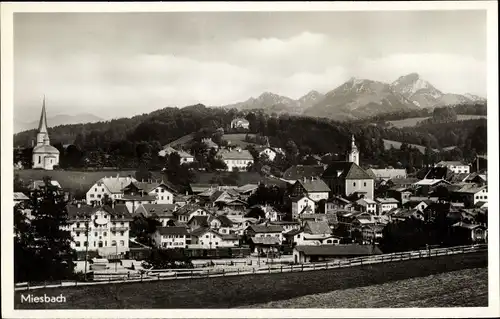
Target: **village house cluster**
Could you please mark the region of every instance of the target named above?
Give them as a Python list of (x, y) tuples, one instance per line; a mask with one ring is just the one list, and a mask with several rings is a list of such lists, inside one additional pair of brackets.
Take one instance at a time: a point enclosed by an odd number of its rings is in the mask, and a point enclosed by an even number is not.
[[(131, 176), (109, 176), (97, 180), (88, 190), (84, 201), (73, 202), (68, 205), (69, 224), (65, 227), (72, 233), (74, 248), (78, 251), (97, 251), (101, 256), (126, 254), (133, 239), (130, 234), (131, 224), (135, 217), (155, 217), (161, 224), (150, 237), (156, 247), (164, 249), (181, 248), (205, 249), (249, 247), (254, 254), (279, 254), (286, 248), (294, 251), (295, 262), (311, 261), (341, 255), (367, 255), (377, 253), (376, 245), (382, 239), (384, 226), (391, 222), (411, 218), (426, 219), (427, 211), (442, 200), (440, 193), (444, 188), (449, 196), (449, 217), (457, 221), (452, 226), (473, 242), (484, 242), (487, 238), (486, 224), (476, 217), (487, 212), (488, 202), (487, 172), (459, 162), (440, 162), (427, 170), (424, 177), (409, 176), (405, 169), (364, 169), (359, 165), (360, 154), (353, 135), (345, 161), (332, 162), (328, 165), (296, 165), (287, 169), (280, 178), (285, 185), (283, 202), (287, 208), (279, 210), (271, 204), (249, 205), (248, 198), (257, 191), (260, 185), (255, 184), (235, 185), (207, 185), (191, 184), (189, 193), (181, 193), (166, 180), (138, 180)], [(35, 164), (50, 170), (57, 162), (57, 156), (50, 147), (46, 123), (45, 107), (43, 109), (37, 141), (38, 151), (33, 155)], [(246, 167), (255, 160), (247, 150), (237, 149), (229, 150), (219, 149), (218, 153), (229, 169)], [(178, 152), (182, 163), (189, 163), (194, 159), (191, 155), (166, 146), (162, 155)], [(283, 150), (266, 145), (260, 152), (272, 159)], [(236, 119), (231, 123), (231, 127), (247, 127), (248, 120)], [(25, 194), (15, 193), (15, 203), (29, 199)], [(355, 233), (359, 234), (359, 245), (352, 245)], [(30, 187), (35, 189), (41, 186), (41, 181), (34, 181)], [(341, 226), (348, 234), (340, 237), (337, 231)], [(54, 185), (62, 189), (55, 180)]]

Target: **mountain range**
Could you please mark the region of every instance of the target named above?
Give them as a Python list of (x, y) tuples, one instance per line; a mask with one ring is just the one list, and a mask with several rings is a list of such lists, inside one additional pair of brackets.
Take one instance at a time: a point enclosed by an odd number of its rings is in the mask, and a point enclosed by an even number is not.
[[(102, 121), (104, 120), (92, 114), (86, 113), (81, 114), (73, 115), (60, 114), (52, 117), (47, 117), (47, 122), (49, 127), (53, 127), (61, 125), (75, 124), (84, 123), (92, 123)], [(20, 132), (33, 129), (37, 129), (39, 124), (39, 120), (34, 121), (30, 122), (25, 122), (14, 119), (14, 133)]]
[(226, 108), (234, 108), (241, 110), (262, 109), (267, 113), (285, 113), (330, 118), (342, 121), (364, 118), (383, 113), (411, 110), (422, 108), (432, 108), (463, 103), (480, 102), (486, 102), (484, 98), (470, 94), (463, 95), (448, 93), (444, 93), (425, 80), (417, 73), (411, 73), (399, 78), (390, 84), (374, 80), (352, 78), (338, 87), (324, 94), (313, 90), (296, 100), (288, 97), (268, 92), (262, 94), (256, 98), (251, 98), (243, 102), (222, 106)]

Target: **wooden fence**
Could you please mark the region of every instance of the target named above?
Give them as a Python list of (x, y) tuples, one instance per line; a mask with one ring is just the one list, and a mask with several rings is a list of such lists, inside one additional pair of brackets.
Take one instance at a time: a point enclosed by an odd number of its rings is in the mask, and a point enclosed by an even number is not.
[(127, 272), (115, 273), (94, 273), (94, 281), (90, 282), (84, 282), (68, 281), (64, 282), (39, 284), (35, 286), (27, 283), (16, 284), (15, 291), (45, 288), (74, 286), (93, 285), (113, 283), (138, 282), (149, 281), (216, 277), (255, 274), (283, 273), (292, 272), (297, 272), (332, 269), (365, 265), (434, 257), (483, 251), (487, 251), (487, 245), (482, 245), (458, 246), (453, 247), (385, 254), (362, 257), (343, 259), (332, 261), (309, 263), (305, 264), (277, 265), (269, 265), (266, 267), (255, 268), (217, 269), (164, 269), (150, 270), (140, 274)]

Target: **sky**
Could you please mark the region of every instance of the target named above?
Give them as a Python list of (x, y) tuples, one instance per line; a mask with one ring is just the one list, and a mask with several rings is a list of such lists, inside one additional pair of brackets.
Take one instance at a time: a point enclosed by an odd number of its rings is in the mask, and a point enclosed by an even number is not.
[(38, 118), (44, 93), (46, 95), (48, 115), (90, 113), (105, 119), (141, 114), (169, 106), (181, 107), (198, 103), (214, 106), (236, 103), (268, 91), (296, 99), (312, 90), (326, 93), (353, 77), (392, 82), (400, 76), (415, 72), (445, 93), (471, 93), (486, 97), (486, 11), (437, 11), (275, 12), (197, 12), (143, 13), (14, 13), (14, 119), (29, 122)]

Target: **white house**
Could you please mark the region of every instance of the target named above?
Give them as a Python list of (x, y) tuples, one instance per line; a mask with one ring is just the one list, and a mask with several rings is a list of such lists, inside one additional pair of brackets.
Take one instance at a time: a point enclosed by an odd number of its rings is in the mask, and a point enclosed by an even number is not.
[(381, 214), (389, 211), (394, 208), (397, 208), (399, 205), (399, 201), (393, 198), (376, 198), (376, 202), (378, 203), (378, 213)]
[(141, 214), (145, 217), (154, 217), (158, 219), (162, 226), (166, 226), (170, 223), (175, 222), (177, 219), (174, 214), (177, 208), (176, 204), (141, 204), (135, 211), (135, 215)]
[(150, 182), (136, 182), (135, 184), (142, 190), (150, 196), (156, 196), (156, 204), (174, 204), (174, 198), (176, 191), (169, 185), (162, 181), (158, 182), (148, 181)]
[(227, 171), (232, 171), (236, 168), (240, 170), (246, 170), (249, 164), (255, 163), (253, 157), (248, 150), (242, 150), (241, 148), (237, 148), (233, 150), (222, 150), (217, 153), (217, 157), (223, 161), (227, 166)]
[(152, 237), (156, 247), (161, 248), (167, 249), (178, 248), (186, 248), (188, 243), (190, 243), (190, 236), (188, 232), (186, 227), (182, 226), (172, 226), (168, 227), (158, 227)]
[(259, 157), (265, 154), (270, 161), (274, 161), (274, 160), (278, 154), (284, 154), (284, 152), (281, 148), (277, 148), (266, 146), (265, 148), (261, 149), (259, 153)]
[(341, 239), (332, 235), (332, 231), (327, 222), (323, 222), (307, 221), (304, 226), (303, 230), (293, 230), (284, 236), (289, 238), (289, 242), (293, 245), (311, 245), (334, 244), (339, 244)]
[(376, 179), (387, 180), (385, 181), (397, 178), (395, 179), (407, 178), (407, 173), (406, 169), (396, 169), (392, 168), (378, 169), (372, 169), (367, 169), (367, 173), (371, 175)]
[(212, 249), (220, 247), (239, 247), (239, 236), (232, 234), (221, 234), (216, 231), (212, 229), (206, 228), (199, 228), (190, 232), (192, 248), (193, 247), (205, 249)]
[(466, 207), (470, 207), (475, 206), (478, 202), (482, 202), (487, 203), (488, 201), (488, 191), (487, 186), (482, 186), (478, 187), (477, 185), (471, 184), (467, 184), (461, 188), (452, 192), (451, 196), (462, 201)]
[(236, 118), (231, 121), (231, 128), (240, 128), (249, 129), (249, 125), (250, 125), (249, 121), (243, 118)]
[(186, 223), (194, 216), (206, 216), (210, 215), (207, 210), (197, 205), (189, 204), (188, 204), (181, 207), (175, 212), (175, 216), (177, 216), (177, 220), (181, 222), (186, 222)]
[(436, 166), (441, 167), (446, 167), (451, 171), (456, 174), (465, 173), (470, 173), (470, 166), (459, 161), (440, 161), (440, 162), (436, 164)]
[(94, 207), (86, 205), (67, 205), (68, 217), (68, 225), (63, 229), (70, 231), (73, 239), (71, 247), (77, 251), (85, 251), (88, 244), (88, 251), (96, 251), (102, 256), (117, 254), (123, 254), (129, 250), (129, 225), (132, 220), (132, 217), (123, 205), (105, 206), (98, 206)]
[(115, 177), (105, 177), (100, 179), (87, 191), (86, 196), (86, 203), (89, 205), (97, 204), (99, 205), (104, 197), (104, 195), (108, 195), (110, 199), (115, 200), (121, 198), (123, 194), (123, 188), (130, 184), (132, 182), (137, 182), (137, 180), (130, 176), (125, 177), (121, 177), (118, 175)]
[(310, 198), (306, 196), (298, 196), (300, 197), (292, 198), (292, 215), (293, 219), (297, 219), (299, 215), (304, 214), (314, 214), (315, 210), (315, 201)]
[(360, 211), (365, 212), (372, 213), (370, 214), (375, 214), (377, 209), (377, 203), (374, 201), (370, 199), (366, 198), (362, 198), (356, 201), (356, 205), (359, 207)]
[(164, 157), (173, 153), (177, 153), (180, 157), (180, 162), (181, 164), (185, 164), (194, 162), (194, 156), (182, 150), (177, 150), (168, 145), (163, 146), (165, 147), (157, 154), (161, 157)]

